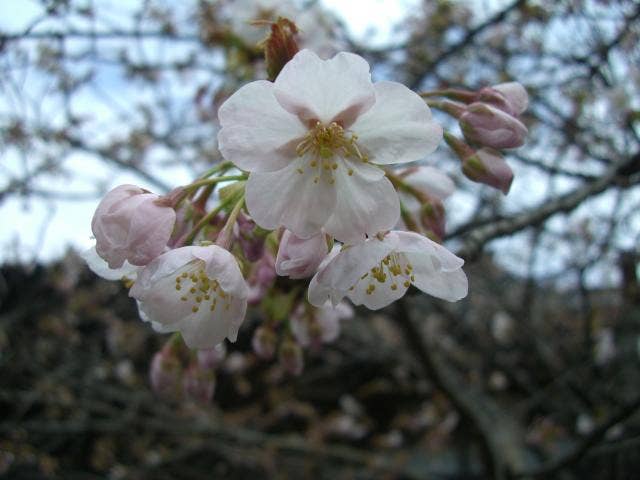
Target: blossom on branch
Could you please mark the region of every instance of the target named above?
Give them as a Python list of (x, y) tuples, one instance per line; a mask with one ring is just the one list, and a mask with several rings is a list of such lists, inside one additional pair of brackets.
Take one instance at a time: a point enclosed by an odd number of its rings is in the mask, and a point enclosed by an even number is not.
[(244, 86), (228, 99), (219, 110), (221, 129), (218, 136), (220, 153), (238, 167), (250, 172), (246, 187), (246, 202), (250, 215), (265, 230), (284, 226), (300, 238), (309, 238), (323, 230), (340, 241), (354, 243), (393, 227), (399, 219), (399, 202), (396, 192), (380, 166), (415, 161), (434, 151), (442, 137), (442, 128), (432, 119), (430, 109), (419, 96), (401, 84), (390, 82), (371, 83), (368, 62), (356, 55), (343, 52), (328, 60), (322, 60), (311, 51), (303, 50), (287, 63), (275, 81), (255, 81)]
[(372, 310), (380, 309), (401, 298), (412, 284), (423, 292), (448, 301), (456, 301), (466, 297), (468, 286), (466, 276), (462, 270), (464, 261), (439, 244), (414, 232), (392, 231), (382, 237), (376, 236), (360, 244), (334, 249), (313, 278), (309, 286), (308, 297), (310, 303), (319, 307), (324, 305), (328, 299), (335, 306), (346, 296), (356, 305), (363, 305)]
[(232, 342), (236, 340), (238, 330), (244, 318), (247, 305), (248, 288), (235, 258), (227, 251), (216, 245), (208, 246), (187, 246), (168, 251), (154, 260), (139, 272), (137, 279), (130, 291), (130, 296), (137, 299), (141, 318), (151, 322), (155, 329), (164, 332), (180, 332), (189, 348), (205, 349), (212, 348), (227, 338)]

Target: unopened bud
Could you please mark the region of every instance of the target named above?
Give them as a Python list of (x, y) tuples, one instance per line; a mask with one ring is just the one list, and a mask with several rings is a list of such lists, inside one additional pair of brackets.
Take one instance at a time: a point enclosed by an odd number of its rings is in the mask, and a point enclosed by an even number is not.
[(445, 226), (446, 220), (445, 209), (442, 201), (434, 197), (429, 197), (427, 202), (422, 205), (420, 212), (420, 219), (423, 227), (433, 233), (440, 240), (445, 236)]
[(301, 239), (288, 230), (285, 230), (279, 245), (275, 266), (277, 274), (281, 276), (288, 276), (293, 279), (300, 279), (309, 277), (316, 273), (317, 268), (328, 253), (328, 247), (326, 242), (324, 233), (320, 233), (308, 239)]
[(513, 178), (513, 173), (511, 169), (499, 152), (488, 148), (483, 148), (478, 150), (475, 154), (465, 159), (462, 166), (462, 171), (470, 180), (488, 185), (500, 190), (506, 195), (509, 191)]
[(183, 370), (181, 362), (177, 355), (173, 354), (172, 349), (164, 348), (153, 356), (150, 369), (150, 380), (153, 391), (158, 395), (169, 398), (176, 398), (179, 396)]
[(263, 42), (266, 66), (269, 79), (273, 81), (278, 75), (286, 63), (293, 58), (299, 49), (296, 39), (298, 28), (293, 22), (286, 18), (279, 17), (277, 21), (271, 24), (271, 30), (268, 36)]
[(460, 116), (459, 120), (460, 126), (465, 137), (470, 141), (482, 146), (498, 149), (503, 149), (516, 148), (523, 145), (528, 132), (526, 126), (516, 118), (500, 109), (485, 103), (477, 102), (468, 106), (466, 111)]
[(221, 343), (213, 348), (209, 349), (201, 349), (197, 351), (197, 357), (198, 365), (203, 369), (207, 369), (214, 370), (221, 364), (224, 359), (226, 355), (226, 347), (224, 343)]
[(502, 94), (506, 99), (515, 116), (520, 115), (528, 108), (529, 98), (526, 89), (519, 82), (507, 82), (492, 86), (492, 88)]
[(277, 275), (276, 274), (274, 260), (271, 254), (267, 252), (265, 253), (258, 262), (248, 280), (249, 286), (249, 292), (248, 301), (250, 305), (256, 305), (262, 300), (274, 282)]
[(304, 368), (304, 362), (303, 351), (299, 344), (290, 338), (284, 340), (280, 346), (279, 355), (279, 361), (284, 370), (293, 375), (297, 376), (301, 374)]
[(241, 213), (238, 215), (237, 222), (237, 239), (241, 246), (245, 257), (250, 262), (257, 262), (264, 254), (265, 236), (260, 234), (254, 221)]
[(277, 336), (273, 329), (264, 326), (260, 326), (255, 331), (252, 340), (252, 346), (253, 350), (257, 356), (264, 360), (269, 360), (273, 358), (276, 348)]
[(183, 385), (184, 391), (188, 398), (198, 403), (205, 404), (209, 403), (212, 400), (215, 388), (215, 375), (212, 369), (203, 369), (199, 367), (198, 363), (192, 363), (185, 373)]

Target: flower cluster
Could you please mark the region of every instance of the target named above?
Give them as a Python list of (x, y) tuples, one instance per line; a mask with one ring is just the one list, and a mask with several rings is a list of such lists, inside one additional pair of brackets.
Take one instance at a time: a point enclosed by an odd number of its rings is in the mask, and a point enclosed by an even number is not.
[[(97, 244), (85, 257), (94, 272), (111, 279), (123, 278), (131, 296), (137, 301), (141, 318), (161, 332), (178, 332), (188, 347), (208, 352), (226, 339), (235, 342), (249, 304), (259, 306), (264, 320), (254, 330), (252, 344), (257, 358), (277, 358), (285, 371), (299, 375), (303, 365), (303, 349), (315, 352), (338, 336), (341, 320), (354, 315), (344, 298), (375, 311), (401, 298), (411, 286), (452, 303), (467, 295), (467, 283), (462, 260), (439, 243), (445, 234), (445, 200), (456, 188), (449, 176), (432, 167), (416, 166), (398, 169), (399, 165), (420, 161), (435, 150), (443, 137), (443, 128), (433, 119), (428, 101), (399, 83), (387, 81), (372, 83), (368, 62), (358, 56), (344, 51), (325, 61), (309, 50), (301, 50), (280, 69), (274, 81), (260, 80), (248, 83), (229, 97), (219, 109), (218, 145), (224, 160), (196, 180), (161, 197), (133, 185), (122, 185), (108, 193), (98, 206), (91, 225)], [(495, 149), (515, 147), (524, 133), (516, 118), (527, 106), (520, 90), (509, 84), (479, 91), (466, 107), (450, 102), (465, 111), (458, 117), (467, 141)], [(151, 378), (157, 391), (185, 391), (198, 398), (210, 398), (213, 391), (212, 374), (195, 359), (185, 366), (185, 353), (176, 354), (175, 337), (153, 359)], [(445, 133), (447, 141), (459, 155), (464, 142)], [(298, 286), (302, 279), (310, 279), (306, 292)], [(489, 163), (480, 151), (473, 154)]]

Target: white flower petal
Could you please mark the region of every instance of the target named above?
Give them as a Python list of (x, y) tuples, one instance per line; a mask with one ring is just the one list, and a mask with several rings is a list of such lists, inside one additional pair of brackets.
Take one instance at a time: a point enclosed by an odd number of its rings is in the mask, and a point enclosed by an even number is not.
[(365, 235), (373, 236), (379, 232), (394, 228), (400, 217), (400, 209), (398, 196), (390, 181), (386, 177), (374, 182), (370, 182), (356, 174), (349, 176), (344, 169), (338, 169), (335, 173), (337, 197), (337, 203), (333, 213), (324, 227), (327, 232), (340, 241), (347, 243), (358, 243), (365, 240)]
[(280, 226), (284, 226), (301, 238), (308, 238), (320, 232), (321, 229), (334, 209), (336, 202), (336, 193), (333, 185), (329, 185), (324, 177), (315, 184), (316, 171), (305, 167), (301, 175), (297, 170), (303, 162), (299, 160), (276, 172), (257, 173), (251, 173), (246, 186), (246, 203), (250, 214), (258, 225), (266, 229), (274, 229)]
[(226, 337), (232, 342), (236, 341), (239, 328), (246, 313), (247, 302), (235, 299), (231, 299), (228, 310), (224, 305), (219, 305), (213, 313), (207, 309), (202, 309), (183, 320), (181, 328), (181, 333), (186, 343), (190, 348), (201, 349), (207, 349), (211, 348), (223, 342)]
[(289, 113), (282, 108), (274, 96), (273, 83), (266, 81), (255, 81), (244, 86), (236, 92), (220, 107), (218, 115), (222, 128), (218, 134), (218, 145), (223, 157), (244, 170), (262, 172), (280, 170), (290, 163), (296, 156), (295, 150), (300, 138), (306, 134), (307, 129), (296, 116)]
[(379, 180), (385, 176), (384, 170), (378, 166), (368, 163), (364, 163), (363, 161), (351, 158), (343, 158), (344, 165), (348, 173), (349, 169), (353, 170), (354, 174), (367, 181), (371, 182)]
[[(363, 305), (372, 310), (377, 310), (387, 306), (403, 296), (408, 288), (403, 282), (394, 282), (389, 279), (384, 283), (380, 283), (373, 279), (369, 280), (365, 279), (365, 281), (360, 281), (353, 290), (347, 293), (348, 298), (356, 305)], [(376, 288), (370, 293), (366, 292), (371, 284)], [(392, 284), (396, 286), (395, 291), (391, 287)]]
[(358, 144), (365, 149), (371, 161), (378, 164), (392, 164), (409, 162), (421, 159), (436, 149), (443, 135), (442, 127), (433, 119), (429, 108), (424, 101), (415, 93), (398, 82), (379, 82), (374, 85), (376, 96), (376, 100), (374, 106), (356, 120), (350, 129), (358, 135)]
[(286, 64), (275, 81), (275, 95), (283, 108), (297, 116), (303, 121), (318, 120), (326, 124), (339, 120), (346, 129), (356, 118), (372, 106), (375, 100), (375, 96), (371, 80), (368, 63), (360, 56), (342, 51), (330, 60), (323, 60), (309, 50), (302, 50)]
[(215, 278), (220, 284), (225, 291), (233, 291), (238, 298), (246, 298), (248, 294), (248, 287), (243, 277), (238, 264), (234, 256), (229, 252), (222, 248), (194, 247), (193, 254), (194, 256), (203, 260), (206, 262), (206, 273), (209, 278)]
[(426, 255), (437, 259), (440, 271), (451, 272), (460, 269), (464, 264), (464, 260), (458, 257), (443, 246), (426, 237), (413, 232), (408, 232), (398, 231), (393, 233), (398, 237), (398, 244), (397, 251), (405, 253), (414, 253), (422, 255)]
[(335, 307), (349, 291), (351, 287), (359, 283), (363, 275), (369, 273), (371, 268), (378, 265), (384, 257), (388, 255), (395, 247), (397, 240), (394, 236), (387, 237), (382, 241), (375, 239), (341, 249), (337, 246), (330, 254), (330, 261), (322, 263), (317, 273), (312, 279), (309, 286), (308, 297), (310, 303), (318, 307), (323, 306), (328, 299)]
[(468, 283), (467, 278), (464, 272), (461, 268), (451, 271), (444, 271), (438, 263), (436, 257), (411, 253), (406, 255), (408, 260), (413, 266), (413, 272), (415, 279), (412, 283), (418, 288), (424, 292), (433, 296), (452, 302), (465, 298), (468, 292)]
[(82, 253), (81, 255), (93, 273), (107, 280), (120, 280), (126, 277), (126, 278), (134, 280), (137, 276), (137, 272), (143, 267), (134, 266), (125, 261), (122, 267), (115, 269), (109, 268), (107, 262), (98, 255), (95, 246)]

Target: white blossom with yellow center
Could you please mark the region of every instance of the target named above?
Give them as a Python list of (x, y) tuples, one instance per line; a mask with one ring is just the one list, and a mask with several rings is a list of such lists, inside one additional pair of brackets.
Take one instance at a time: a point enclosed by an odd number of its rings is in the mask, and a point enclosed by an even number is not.
[(171, 250), (158, 257), (138, 272), (137, 278), (130, 291), (130, 295), (137, 300), (141, 316), (145, 320), (150, 321), (156, 330), (166, 332), (180, 332), (188, 346), (192, 348), (212, 348), (227, 338), (231, 341), (236, 340), (238, 330), (244, 318), (247, 305), (248, 288), (235, 258), (227, 250), (215, 245), (208, 246), (189, 246)]
[(322, 307), (328, 300), (335, 306), (346, 296), (356, 305), (363, 305), (373, 310), (382, 308), (403, 296), (411, 284), (433, 296), (450, 301), (456, 301), (466, 296), (468, 287), (466, 276), (462, 270), (464, 261), (439, 244), (414, 232), (392, 231), (384, 235), (379, 235), (359, 244), (345, 247), (337, 247), (323, 263), (309, 285), (308, 298), (311, 304)]
[(258, 225), (269, 230), (284, 226), (301, 238), (308, 238), (323, 230), (343, 243), (357, 243), (394, 226), (400, 215), (398, 195), (380, 166), (418, 160), (435, 150), (442, 136), (442, 128), (432, 119), (430, 109), (418, 95), (400, 84), (392, 82), (371, 83), (368, 63), (359, 56), (343, 52), (328, 60), (322, 60), (311, 51), (303, 50), (287, 63), (275, 81), (256, 81), (243, 86), (222, 105), (219, 112), (221, 128), (218, 137), (220, 151), (225, 158), (250, 174), (246, 187), (247, 209)]

